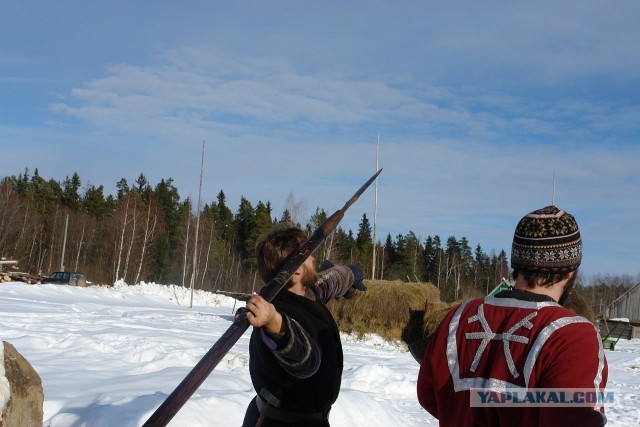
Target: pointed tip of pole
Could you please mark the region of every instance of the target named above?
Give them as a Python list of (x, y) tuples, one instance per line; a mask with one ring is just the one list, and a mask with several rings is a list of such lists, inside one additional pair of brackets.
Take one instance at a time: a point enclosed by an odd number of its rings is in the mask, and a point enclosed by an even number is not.
[(554, 168), (553, 172), (553, 176), (552, 183), (553, 184), (552, 189), (552, 205), (556, 206), (555, 205), (555, 201), (556, 183), (556, 172)]

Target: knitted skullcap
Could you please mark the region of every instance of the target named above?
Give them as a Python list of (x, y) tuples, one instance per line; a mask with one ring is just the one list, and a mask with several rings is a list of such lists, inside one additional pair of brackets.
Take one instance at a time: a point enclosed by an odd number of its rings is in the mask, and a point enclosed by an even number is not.
[(582, 257), (582, 241), (577, 223), (572, 215), (555, 206), (551, 205), (528, 214), (520, 220), (515, 230), (513, 241), (511, 257), (511, 268), (543, 273), (565, 273), (576, 270), (580, 265)]

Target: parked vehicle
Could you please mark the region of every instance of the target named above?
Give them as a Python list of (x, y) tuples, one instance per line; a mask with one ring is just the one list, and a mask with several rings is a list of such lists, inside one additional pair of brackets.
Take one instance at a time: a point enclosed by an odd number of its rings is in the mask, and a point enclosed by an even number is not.
[(79, 286), (83, 287), (86, 286), (86, 279), (84, 273), (74, 272), (55, 272), (48, 277), (47, 277), (42, 280), (41, 283), (46, 284), (63, 284)]

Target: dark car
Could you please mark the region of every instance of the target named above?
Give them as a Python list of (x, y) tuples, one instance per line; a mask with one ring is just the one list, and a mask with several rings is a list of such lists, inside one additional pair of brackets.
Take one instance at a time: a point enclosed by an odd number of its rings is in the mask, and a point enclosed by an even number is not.
[(86, 279), (83, 273), (73, 272), (55, 272), (48, 277), (47, 277), (42, 280), (41, 283), (46, 284), (63, 284), (79, 286), (86, 287)]

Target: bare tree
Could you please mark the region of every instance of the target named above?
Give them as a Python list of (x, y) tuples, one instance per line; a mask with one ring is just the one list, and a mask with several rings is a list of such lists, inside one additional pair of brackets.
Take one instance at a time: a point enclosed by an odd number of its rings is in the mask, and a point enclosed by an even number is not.
[(184, 250), (183, 263), (182, 278), (181, 283), (184, 288), (185, 286), (185, 279), (187, 271), (188, 265), (188, 246), (190, 235), (190, 227), (191, 221), (190, 208), (187, 214), (187, 225), (186, 234), (184, 238)]
[(124, 249), (125, 241), (125, 237), (127, 225), (129, 221), (128, 215), (130, 198), (128, 195), (124, 197), (124, 207), (120, 209), (119, 208), (120, 212), (115, 216), (117, 229), (119, 233), (119, 238), (116, 242), (115, 265), (116, 263), (113, 277), (115, 283), (120, 277), (120, 272), (122, 260), (122, 254)]
[(130, 234), (126, 256), (122, 275), (125, 281), (127, 277), (128, 269), (129, 264), (133, 247), (136, 241), (137, 225), (138, 214), (137, 210), (137, 206), (138, 198), (137, 193), (133, 193), (135, 194), (133, 210), (131, 217), (132, 224)]
[(158, 205), (155, 199), (150, 199), (147, 205), (147, 210), (144, 223), (144, 229), (142, 233), (141, 252), (137, 270), (135, 276), (134, 283), (138, 283), (143, 267), (148, 246), (153, 242), (154, 235), (156, 231), (156, 227), (158, 222), (159, 210)]
[(81, 233), (79, 239), (74, 239), (74, 243), (77, 249), (76, 250), (75, 265), (74, 270), (77, 271), (79, 270), (79, 264), (80, 258), (84, 244), (86, 224), (86, 216), (82, 215), (80, 218), (81, 224)]
[(52, 266), (54, 250), (54, 242), (56, 239), (52, 237), (55, 236), (55, 232), (56, 228), (58, 213), (58, 205), (56, 205), (56, 210), (54, 215), (54, 219), (52, 231), (51, 230), (52, 238), (50, 239), (49, 260), (48, 271), (52, 271)]
[[(8, 180), (4, 180), (0, 185), (0, 256), (11, 256), (17, 246), (26, 232), (28, 222), (28, 205), (21, 202), (20, 198), (15, 191), (12, 184)], [(16, 237), (16, 229), (20, 229), (20, 234)]]
[(305, 210), (306, 212), (306, 203), (303, 201), (298, 201), (293, 193), (289, 193), (285, 201), (285, 209), (289, 212), (292, 221), (296, 226), (301, 227), (306, 217)]
[(213, 227), (210, 227), (210, 231), (209, 236), (207, 248), (207, 253), (205, 257), (205, 264), (202, 273), (200, 281), (200, 287), (205, 290), (205, 278), (208, 271), (209, 262), (211, 255), (211, 250), (213, 243), (214, 234), (213, 231), (214, 231)]

